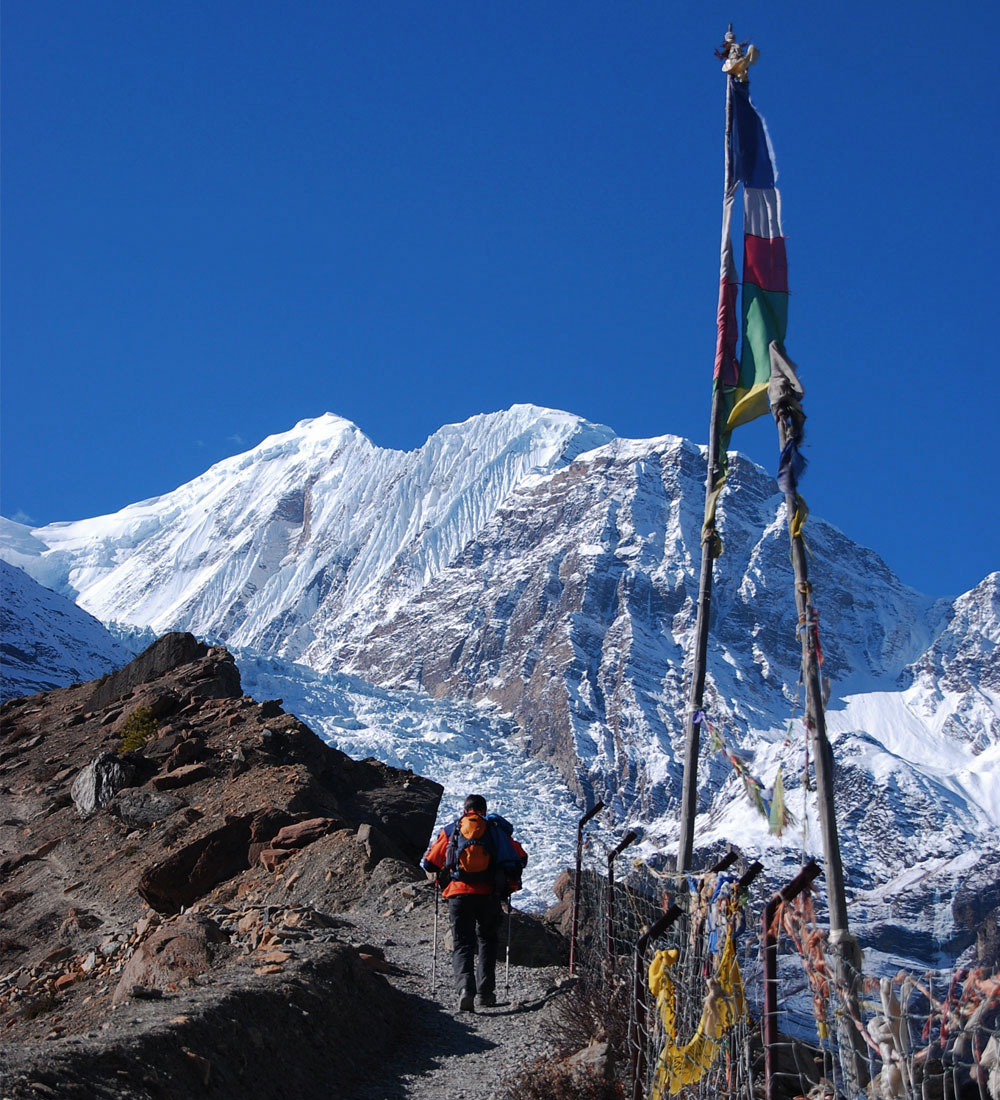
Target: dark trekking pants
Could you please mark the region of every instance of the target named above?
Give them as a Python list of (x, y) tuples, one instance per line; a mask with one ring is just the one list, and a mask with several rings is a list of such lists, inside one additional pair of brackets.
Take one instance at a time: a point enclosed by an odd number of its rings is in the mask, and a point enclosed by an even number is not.
[(469, 894), (448, 898), (449, 914), (453, 938), (453, 967), (457, 993), (490, 994), (495, 993), (495, 971), (498, 949), (498, 936), (501, 919), (501, 903), (496, 895), (474, 895)]

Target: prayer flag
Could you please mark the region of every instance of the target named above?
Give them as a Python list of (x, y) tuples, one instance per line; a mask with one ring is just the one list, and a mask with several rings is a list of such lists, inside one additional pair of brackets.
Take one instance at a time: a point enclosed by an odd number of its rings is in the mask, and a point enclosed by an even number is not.
[[(765, 125), (750, 99), (748, 83), (729, 78), (732, 109), (727, 161), (727, 188), (724, 199), (714, 385), (718, 387), (721, 404), (719, 451), (711, 490), (707, 497), (702, 541), (711, 541), (713, 557), (723, 552), (715, 526), (716, 505), (728, 473), (727, 451), (732, 430), (768, 411), (768, 389), (772, 374), (772, 352), (782, 368), (788, 297), (787, 265), (774, 160)], [(742, 285), (742, 343), (739, 337), (736, 305), (740, 279), (736, 269), (731, 232), (732, 216), (736, 193), (741, 183), (744, 191), (744, 239)]]
[(764, 123), (750, 100), (748, 84), (733, 81), (733, 121), (730, 152), (733, 168), (733, 187), (742, 182), (744, 193), (744, 246), (741, 353), (734, 378), (732, 370), (719, 372), (717, 347), (717, 384), (723, 385), (725, 432), (758, 417), (768, 410), (767, 389), (771, 373), (770, 348), (772, 341), (783, 348), (787, 324), (788, 286), (785, 244), (781, 226), (780, 194), (775, 185), (776, 174), (773, 155)]

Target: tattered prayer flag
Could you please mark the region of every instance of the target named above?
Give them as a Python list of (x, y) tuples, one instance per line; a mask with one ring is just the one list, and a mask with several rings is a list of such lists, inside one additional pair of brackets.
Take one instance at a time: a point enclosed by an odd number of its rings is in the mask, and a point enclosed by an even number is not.
[(793, 820), (787, 806), (785, 797), (782, 767), (779, 765), (774, 784), (770, 809), (769, 822), (769, 831), (773, 834), (781, 836), (783, 831)]
[(772, 341), (783, 347), (787, 324), (788, 292), (787, 262), (780, 213), (780, 194), (775, 185), (776, 171), (768, 137), (763, 121), (751, 102), (748, 85), (733, 81), (734, 106), (731, 150), (734, 180), (744, 187), (744, 249), (742, 311), (743, 336), (737, 377), (732, 381), (723, 376), (726, 420), (723, 427), (728, 431), (768, 411), (767, 389), (771, 371), (769, 347)]

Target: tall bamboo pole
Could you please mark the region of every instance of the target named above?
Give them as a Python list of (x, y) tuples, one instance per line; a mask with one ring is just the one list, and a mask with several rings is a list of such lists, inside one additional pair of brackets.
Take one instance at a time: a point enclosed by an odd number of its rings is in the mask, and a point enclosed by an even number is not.
[[(714, 555), (714, 525), (711, 532), (703, 531), (701, 547), (701, 561), (692, 672), (686, 719), (686, 740), (679, 840), (676, 871), (691, 870), (694, 836), (694, 826), (697, 809), (697, 772), (700, 744), (699, 713), (702, 709), (706, 670)], [(722, 412), (721, 379), (716, 379), (712, 396), (706, 479), (706, 515), (718, 479)], [(722, 251), (728, 248), (730, 228), (728, 212), (733, 200), (735, 185), (731, 148), (733, 117), (733, 77), (727, 76), (725, 142), (725, 182)], [(718, 341), (725, 339), (720, 331)]]

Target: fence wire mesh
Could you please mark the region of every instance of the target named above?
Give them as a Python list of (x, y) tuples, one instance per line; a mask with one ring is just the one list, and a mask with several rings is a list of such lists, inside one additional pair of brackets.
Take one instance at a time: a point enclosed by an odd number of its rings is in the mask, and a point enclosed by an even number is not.
[[(823, 1100), (859, 1095), (896, 1100), (1000, 1100), (1000, 973), (988, 967), (969, 967), (920, 973), (902, 968), (879, 976), (847, 967), (839, 976), (827, 932), (817, 922), (812, 896), (806, 893), (778, 907), (775, 922), (782, 954), (779, 964), (783, 1039), (771, 1055), (778, 1095)], [(851, 1044), (842, 1040), (845, 1034), (858, 1037)]]
[(604, 1001), (617, 1023), (608, 1030), (619, 1038), (620, 1077), (626, 1096), (663, 1100), (674, 1095), (692, 1098), (753, 1097), (754, 1063), (761, 1049), (753, 1021), (760, 1016), (753, 992), (759, 988), (759, 909), (735, 893), (741, 868), (694, 878), (664, 870), (623, 853), (609, 871), (607, 847), (595, 839), (586, 845), (582, 881), (578, 978), (581, 985), (593, 987), (592, 999)]
[[(762, 926), (765, 898), (761, 889), (738, 890), (740, 863), (722, 872), (680, 876), (623, 852), (609, 868), (609, 846), (589, 837), (584, 848), (576, 956), (579, 999), (600, 1022), (598, 1037), (609, 1041), (617, 1053), (618, 1079), (624, 1096), (637, 1100), (725, 1098), (783, 1100), (1000, 1100), (1000, 973), (984, 967), (920, 974), (905, 969), (885, 974), (857, 972), (839, 962), (817, 917), (809, 891), (779, 906), (768, 930)], [(777, 1040), (764, 1046), (764, 931), (777, 938)]]

